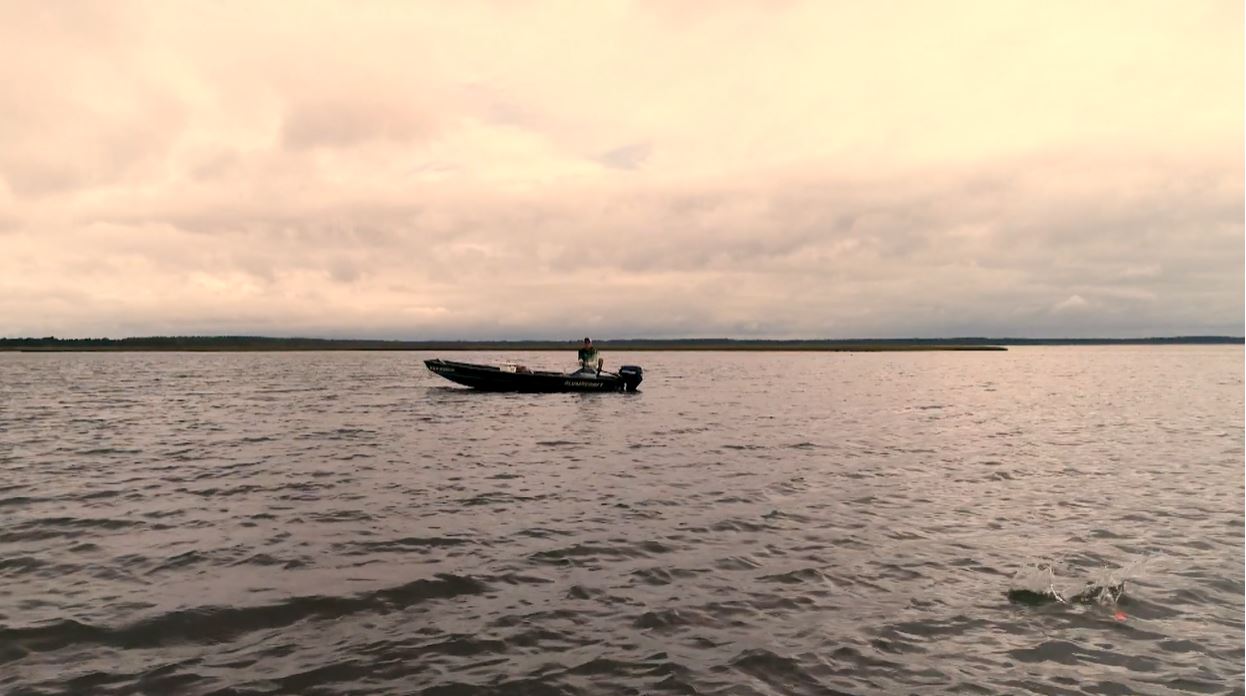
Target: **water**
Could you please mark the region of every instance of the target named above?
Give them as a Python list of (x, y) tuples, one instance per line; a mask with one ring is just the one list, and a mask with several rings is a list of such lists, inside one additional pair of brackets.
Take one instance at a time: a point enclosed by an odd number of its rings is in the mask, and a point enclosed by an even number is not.
[[(469, 392), (428, 373), (414, 353), (159, 354), (0, 354), (0, 691), (12, 694), (802, 694), (853, 693), (1114, 694), (1243, 693), (1243, 350), (1235, 347), (1020, 348), (1004, 353), (774, 354), (604, 354), (609, 361), (644, 364), (647, 379), (637, 395), (497, 395)], [(1063, 602), (1083, 589), (1124, 580), (1125, 594), (1116, 601)], [(485, 362), (517, 359), (535, 367), (572, 363), (570, 354), (457, 356)]]

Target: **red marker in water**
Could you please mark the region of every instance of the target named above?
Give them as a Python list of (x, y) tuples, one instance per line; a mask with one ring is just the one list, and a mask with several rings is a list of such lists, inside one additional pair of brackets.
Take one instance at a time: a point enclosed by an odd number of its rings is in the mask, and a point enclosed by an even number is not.
[(1117, 610), (1114, 615), (1115, 620), (1121, 622), (1125, 621), (1127, 618), (1126, 614), (1122, 611)]

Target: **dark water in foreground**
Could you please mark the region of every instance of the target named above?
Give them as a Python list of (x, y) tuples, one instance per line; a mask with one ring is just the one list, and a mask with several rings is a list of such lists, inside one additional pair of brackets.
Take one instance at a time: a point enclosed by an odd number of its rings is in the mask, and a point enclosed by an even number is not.
[[(1236, 347), (1022, 348), (1003, 353), (831, 354), (618, 354), (605, 357), (647, 367), (640, 395), (492, 395), (467, 392), (424, 371), (419, 353), (0, 355), (0, 692), (12, 694), (715, 694), (934, 693), (1153, 694), (1243, 693), (1243, 350)], [(1119, 604), (1018, 601), (1018, 591), (1076, 593), (1088, 581), (1127, 580)], [(571, 355), (536, 354), (521, 359), (534, 366), (569, 363)]]

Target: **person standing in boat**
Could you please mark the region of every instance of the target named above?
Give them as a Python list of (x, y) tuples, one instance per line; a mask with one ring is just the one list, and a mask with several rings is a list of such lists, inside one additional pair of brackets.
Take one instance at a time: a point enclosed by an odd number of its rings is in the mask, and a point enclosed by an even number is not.
[(578, 352), (578, 358), (581, 371), (600, 371), (605, 361), (600, 358), (590, 338), (585, 337), (582, 345)]

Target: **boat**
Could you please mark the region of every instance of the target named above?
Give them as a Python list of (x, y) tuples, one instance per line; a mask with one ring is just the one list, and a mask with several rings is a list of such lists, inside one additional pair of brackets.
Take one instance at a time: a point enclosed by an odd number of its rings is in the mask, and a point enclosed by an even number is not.
[(509, 392), (635, 392), (643, 377), (642, 367), (631, 365), (621, 366), (618, 373), (584, 369), (569, 373), (531, 370), (521, 365), (507, 364), (500, 366), (483, 365), (436, 359), (429, 359), (424, 362), (429, 370), (453, 382), (486, 391)]

